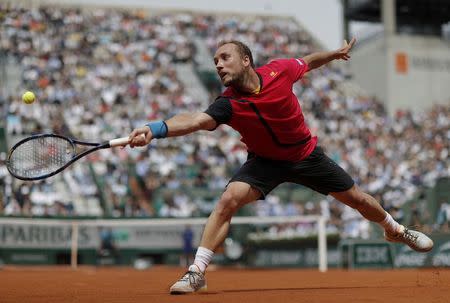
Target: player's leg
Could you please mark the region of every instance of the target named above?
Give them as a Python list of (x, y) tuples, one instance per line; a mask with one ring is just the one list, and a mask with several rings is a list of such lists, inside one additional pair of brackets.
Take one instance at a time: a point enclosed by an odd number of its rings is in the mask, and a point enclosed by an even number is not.
[[(355, 209), (359, 211), (363, 217), (371, 221), (376, 222), (383, 222), (386, 218), (386, 211), (382, 207), (378, 201), (370, 195), (363, 192), (357, 185), (353, 185), (350, 189), (344, 191), (338, 192), (330, 192), (329, 194), (338, 200)], [(397, 232), (401, 230), (401, 225), (394, 221), (388, 223), (384, 228), (390, 232)]]
[(430, 251), (433, 247), (433, 241), (427, 236), (420, 232), (408, 229), (394, 220), (391, 215), (384, 210), (375, 198), (359, 189), (355, 184), (353, 187), (345, 191), (339, 192), (330, 192), (329, 194), (338, 200), (359, 211), (364, 218), (379, 224), (384, 228), (386, 240), (393, 242), (401, 242), (406, 244), (416, 251), (423, 252)]
[(252, 202), (267, 194), (281, 182), (284, 176), (284, 172), (277, 163), (256, 157), (250, 157), (247, 161), (232, 178), (226, 189), (208, 220), (205, 226), (200, 244), (196, 254), (194, 262), (180, 280), (178, 280), (170, 289), (171, 294), (183, 294), (205, 289), (206, 283), (204, 275), (206, 268), (209, 264), (213, 256), (215, 249), (224, 241), (227, 236), (232, 216), (245, 204)]
[(354, 183), (351, 177), (338, 165), (333, 160), (326, 156), (321, 147), (316, 147), (309, 157), (293, 165), (290, 174), (291, 182), (295, 182), (309, 187), (325, 195), (330, 194), (338, 200), (359, 211), (366, 219), (380, 224), (385, 230), (386, 239), (389, 241), (402, 242), (408, 245), (417, 251), (428, 251), (432, 249), (434, 243), (425, 235), (416, 231), (406, 229), (395, 221), (381, 206), (373, 197), (361, 191)]
[[(243, 182), (233, 182), (228, 185), (226, 190), (222, 195), (220, 200), (209, 217), (204, 229), (201, 241), (200, 246), (208, 249), (211, 251), (215, 251), (219, 245), (223, 243), (228, 233), (231, 219), (234, 214), (243, 206), (248, 203), (255, 201), (261, 197), (261, 192), (257, 189), (252, 187), (248, 184)], [(200, 264), (197, 265), (204, 271), (205, 267)], [(193, 264), (197, 264), (195, 260)]]
[(170, 289), (170, 294), (180, 294), (189, 293), (202, 290), (206, 290), (206, 281), (204, 275), (206, 268), (209, 264), (217, 247), (224, 241), (228, 233), (231, 219), (234, 214), (244, 205), (254, 201), (261, 197), (261, 192), (248, 184), (243, 182), (233, 182), (228, 185), (226, 190), (222, 195), (220, 200), (209, 217), (205, 226), (199, 247), (196, 254), (194, 262), (180, 280), (177, 281)]
[(202, 237), (194, 262), (201, 272), (204, 272), (210, 261), (215, 250), (224, 241), (227, 236), (232, 216), (244, 205), (265, 196), (274, 188), (283, 181), (285, 171), (278, 161), (273, 161), (249, 155), (248, 159), (245, 163), (232, 178), (216, 207), (208, 219)]
[(231, 182), (227, 187), (226, 191), (222, 194), (221, 198), (210, 215), (204, 228), (202, 238), (193, 263), (202, 273), (205, 271), (211, 260), (215, 250), (222, 244), (228, 234), (231, 218), (240, 208), (246, 204), (254, 201), (261, 197), (261, 192), (248, 184), (243, 182)]
[(248, 184), (243, 182), (233, 182), (228, 185), (226, 190), (222, 195), (220, 200), (209, 217), (204, 229), (199, 248), (198, 248), (194, 262), (194, 265), (198, 267), (203, 273), (211, 260), (213, 253), (223, 242), (228, 234), (231, 218), (240, 208), (246, 204), (254, 201), (261, 197), (261, 192)]

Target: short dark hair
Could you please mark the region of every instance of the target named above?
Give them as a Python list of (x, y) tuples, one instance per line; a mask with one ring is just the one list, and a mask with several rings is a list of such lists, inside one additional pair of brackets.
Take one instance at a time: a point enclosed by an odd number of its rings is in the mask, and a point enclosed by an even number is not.
[(240, 41), (234, 40), (223, 40), (218, 43), (218, 47), (220, 47), (226, 44), (233, 44), (237, 46), (239, 54), (240, 54), (243, 59), (246, 56), (248, 56), (252, 67), (253, 69), (255, 66), (253, 60), (253, 58), (252, 53), (250, 49), (247, 45)]

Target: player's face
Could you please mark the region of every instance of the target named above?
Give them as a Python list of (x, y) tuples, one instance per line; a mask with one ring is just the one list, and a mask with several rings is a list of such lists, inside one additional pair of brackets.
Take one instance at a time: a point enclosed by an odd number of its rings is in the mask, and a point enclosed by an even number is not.
[(214, 61), (216, 68), (218, 74), (224, 86), (229, 87), (227, 86), (239, 85), (243, 80), (243, 76), (245, 72), (245, 68), (248, 64), (247, 63), (248, 60), (243, 59), (238, 51), (237, 46), (231, 43), (223, 45), (217, 49), (214, 57)]

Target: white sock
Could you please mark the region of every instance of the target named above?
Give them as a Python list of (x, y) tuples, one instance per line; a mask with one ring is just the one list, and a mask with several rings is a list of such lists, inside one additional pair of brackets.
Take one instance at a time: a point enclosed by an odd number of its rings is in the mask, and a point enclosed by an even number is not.
[(208, 249), (203, 247), (199, 247), (196, 253), (195, 258), (193, 265), (197, 266), (199, 270), (203, 273), (204, 273), (212, 258), (214, 254), (214, 252)]
[(384, 220), (378, 223), (389, 233), (393, 233), (395, 234), (401, 231), (402, 229), (402, 225), (395, 221), (390, 214), (386, 212), (386, 216)]

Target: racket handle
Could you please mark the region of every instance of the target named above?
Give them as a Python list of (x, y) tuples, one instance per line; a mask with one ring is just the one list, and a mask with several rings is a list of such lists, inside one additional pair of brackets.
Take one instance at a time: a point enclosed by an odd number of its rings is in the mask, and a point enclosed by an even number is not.
[[(113, 139), (109, 141), (109, 143), (110, 147), (125, 146), (129, 144), (129, 137), (123, 137), (121, 138)], [(143, 136), (145, 139), (145, 135), (144, 134), (140, 135)]]
[(112, 147), (121, 146), (125, 146), (129, 144), (129, 137), (124, 137), (115, 139), (109, 141), (109, 145)]

